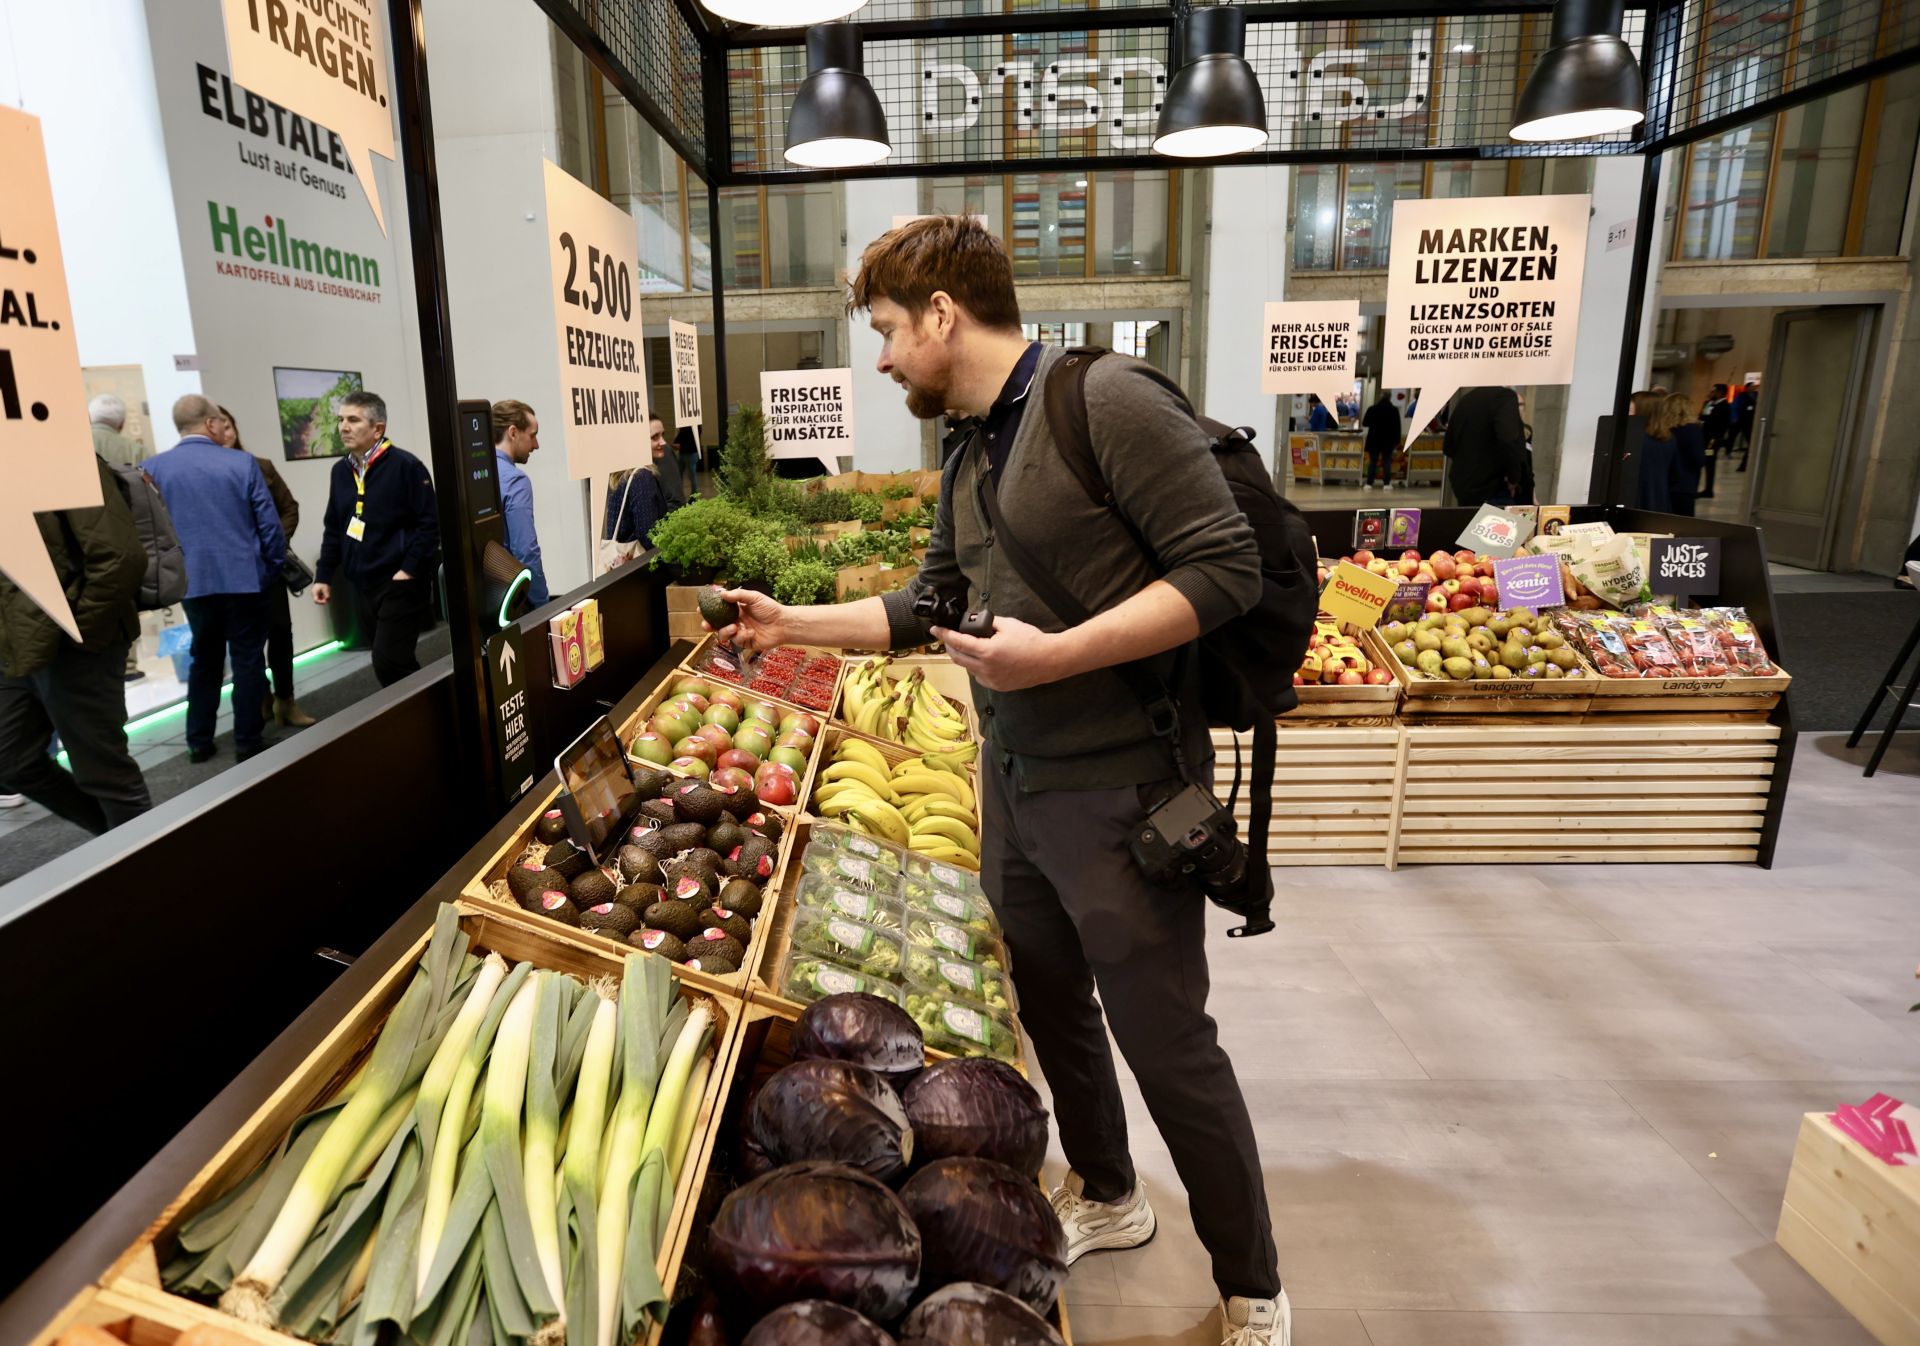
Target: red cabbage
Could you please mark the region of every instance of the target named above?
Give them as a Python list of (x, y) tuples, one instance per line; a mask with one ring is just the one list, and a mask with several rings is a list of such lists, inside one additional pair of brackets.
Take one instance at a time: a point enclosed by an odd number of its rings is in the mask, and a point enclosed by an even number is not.
[(926, 1069), (907, 1089), (903, 1101), (914, 1133), (916, 1154), (922, 1163), (946, 1157), (970, 1156), (998, 1160), (1022, 1174), (1038, 1176), (1048, 1144), (1048, 1112), (1037, 1090), (1011, 1066), (988, 1057), (941, 1061)]
[(838, 993), (815, 1001), (802, 1012), (794, 1033), (792, 1053), (794, 1060), (824, 1059), (841, 1060), (874, 1070), (897, 1089), (905, 1088), (925, 1065), (924, 1039), (919, 1025), (905, 1009), (885, 998), (863, 993)]
[(964, 1282), (941, 1289), (915, 1308), (902, 1325), (899, 1346), (978, 1346), (988, 1342), (995, 1346), (1064, 1346), (1064, 1340), (1050, 1324), (1020, 1300), (987, 1286)]
[(709, 1270), (716, 1284), (757, 1317), (785, 1303), (811, 1299), (830, 1299), (881, 1323), (895, 1320), (911, 1301), (920, 1278), (921, 1238), (901, 1199), (881, 1183), (858, 1170), (840, 1164), (809, 1162), (780, 1168), (737, 1189), (722, 1202), (709, 1229)]
[(819, 1159), (848, 1164), (886, 1182), (910, 1166), (914, 1139), (902, 1102), (891, 1086), (872, 1071), (840, 1061), (812, 1060), (792, 1063), (768, 1078), (745, 1117), (745, 1139), (776, 1165)]
[(1066, 1239), (1058, 1219), (1035, 1180), (993, 1160), (963, 1157), (938, 1160), (917, 1172), (899, 1193), (923, 1240), (923, 1276), (929, 1286), (967, 1280), (1005, 1291), (1041, 1312), (1055, 1301), (1067, 1276)]
[(809, 1300), (782, 1306), (760, 1320), (743, 1341), (742, 1346), (895, 1346), (893, 1338), (885, 1331), (857, 1312), (829, 1301)]

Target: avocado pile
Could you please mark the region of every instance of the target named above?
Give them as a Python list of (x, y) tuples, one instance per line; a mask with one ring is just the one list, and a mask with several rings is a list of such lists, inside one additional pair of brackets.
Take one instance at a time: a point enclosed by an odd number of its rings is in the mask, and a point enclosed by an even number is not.
[(506, 874), (506, 893), (523, 909), (721, 976), (738, 971), (772, 876), (783, 825), (779, 815), (763, 808), (751, 790), (729, 790), (644, 768), (637, 773), (641, 796), (640, 814), (606, 867), (598, 867), (545, 814), (536, 825), (534, 842)]

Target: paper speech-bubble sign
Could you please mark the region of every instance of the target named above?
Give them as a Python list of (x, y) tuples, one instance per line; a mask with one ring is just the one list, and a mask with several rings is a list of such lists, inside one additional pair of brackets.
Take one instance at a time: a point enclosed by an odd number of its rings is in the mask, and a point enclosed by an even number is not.
[(1417, 387), (1421, 392), (1406, 421), (1406, 442), (1412, 443), (1459, 388), (1495, 385), (1525, 386), (1569, 383), (1572, 379), (1591, 197), (1584, 195), (1448, 198), (1396, 202), (1393, 214), (1382, 381), (1388, 387)]
[(386, 232), (383, 207), (372, 168), (372, 153), (394, 161), (396, 150), (389, 100), (391, 77), (381, 6), (373, 0), (222, 0), (231, 76), (236, 83), (334, 131), (340, 137), (382, 232)]
[(0, 483), (0, 570), (75, 640), (81, 636), (36, 521), (35, 512), (101, 506), (103, 497), (93, 446), (41, 126), (38, 118), (0, 105), (0, 250)]
[(1265, 305), (1264, 339), (1261, 350), (1263, 394), (1317, 394), (1331, 416), (1341, 397), (1351, 396), (1359, 337), (1359, 300), (1338, 301), (1270, 302)]

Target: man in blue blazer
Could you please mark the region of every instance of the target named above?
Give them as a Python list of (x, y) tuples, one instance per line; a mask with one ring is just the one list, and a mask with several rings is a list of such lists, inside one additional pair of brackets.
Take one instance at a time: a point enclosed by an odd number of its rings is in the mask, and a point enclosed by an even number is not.
[(235, 754), (242, 761), (262, 750), (266, 693), (267, 585), (280, 583), (287, 542), (259, 465), (251, 455), (234, 453), (219, 442), (224, 417), (215, 403), (202, 395), (190, 394), (176, 401), (172, 415), (182, 440), (144, 465), (167, 505), (187, 560), (188, 592), (184, 605), (192, 633), (186, 732), (190, 760), (201, 763), (212, 758), (224, 661), (232, 659)]

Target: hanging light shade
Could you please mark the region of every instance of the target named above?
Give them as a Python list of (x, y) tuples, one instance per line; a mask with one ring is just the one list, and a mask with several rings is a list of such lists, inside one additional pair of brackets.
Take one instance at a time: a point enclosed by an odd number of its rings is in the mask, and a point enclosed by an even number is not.
[(1624, 12), (1623, 0), (1556, 0), (1549, 47), (1529, 79), (1517, 103), (1510, 138), (1528, 142), (1584, 140), (1630, 128), (1645, 120), (1645, 88), (1634, 54), (1621, 37)]
[(1185, 19), (1181, 31), (1184, 60), (1171, 80), (1159, 114), (1153, 144), (1156, 153), (1182, 158), (1203, 158), (1250, 152), (1266, 144), (1268, 133), (1265, 100), (1257, 78), (1244, 57), (1245, 14), (1238, 6), (1225, 5), (1194, 9)]
[(703, 6), (716, 17), (736, 23), (757, 26), (799, 27), (845, 18), (862, 7), (866, 0), (703, 0)]
[(879, 163), (890, 155), (891, 147), (884, 111), (863, 70), (861, 31), (857, 24), (818, 24), (807, 30), (806, 43), (809, 74), (796, 95), (788, 118), (785, 157), (792, 164), (815, 168), (845, 168)]

